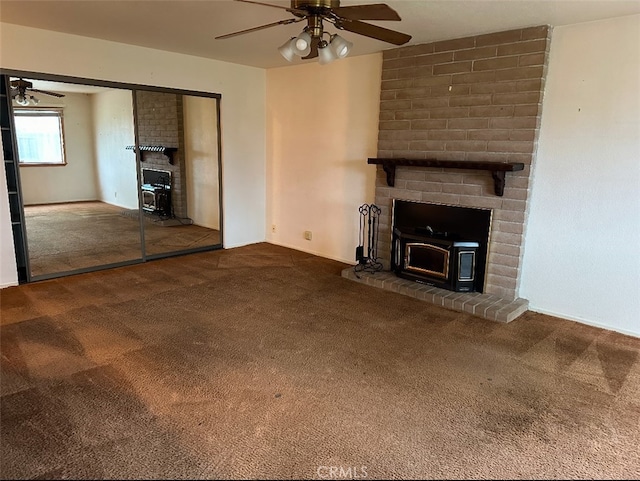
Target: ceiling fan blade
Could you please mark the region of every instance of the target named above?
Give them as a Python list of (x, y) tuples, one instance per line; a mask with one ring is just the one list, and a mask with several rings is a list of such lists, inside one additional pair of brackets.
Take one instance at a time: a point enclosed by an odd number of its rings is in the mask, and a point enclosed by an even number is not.
[(409, 35), (399, 32), (374, 25), (355, 20), (345, 19), (335, 23), (336, 27), (342, 29), (356, 33), (365, 36), (397, 45), (403, 45), (413, 38)]
[(306, 16), (308, 14), (306, 11), (292, 8), (288, 7), (284, 7), (279, 5), (276, 5), (260, 2), (253, 0), (235, 0), (243, 3), (247, 3), (276, 8), (283, 9), (295, 14), (298, 15)]
[(401, 19), (397, 12), (387, 5), (385, 4), (370, 4), (366, 5), (359, 5), (333, 8), (331, 12), (340, 17), (352, 20), (379, 20), (400, 21)]
[(306, 56), (301, 58), (304, 59), (310, 59), (318, 57), (318, 47), (320, 42), (320, 38), (318, 37), (313, 37), (312, 40), (310, 53)]
[(47, 95), (60, 98), (65, 97), (65, 95), (59, 93), (47, 91), (36, 89), (29, 89), (30, 92), (33, 92)]
[(283, 20), (260, 26), (247, 29), (216, 37), (214, 39), (224, 39), (244, 34), (264, 29), (279, 25), (285, 25), (301, 21), (304, 19), (295, 18)]

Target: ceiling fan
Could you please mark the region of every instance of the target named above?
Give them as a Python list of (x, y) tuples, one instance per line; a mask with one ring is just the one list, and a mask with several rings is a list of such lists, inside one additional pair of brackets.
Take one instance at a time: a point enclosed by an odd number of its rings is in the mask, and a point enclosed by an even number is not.
[[(412, 36), (365, 22), (361, 20), (372, 20), (401, 21), (400, 17), (395, 10), (383, 3), (340, 7), (340, 0), (291, 0), (291, 6), (287, 7), (250, 0), (235, 0), (242, 2), (282, 9), (292, 14), (295, 17), (215, 37), (218, 39), (224, 39), (280, 25), (286, 25), (303, 21), (308, 22), (301, 34), (288, 40), (278, 50), (288, 61), (292, 61), (295, 55), (308, 59), (319, 57), (319, 63), (325, 64), (338, 58), (344, 58), (350, 51), (353, 44), (336, 34), (330, 34), (324, 30), (323, 21), (333, 24), (335, 28), (347, 31), (397, 45), (403, 45), (410, 40)], [(328, 40), (323, 39), (324, 34), (328, 36)]]
[(32, 95), (27, 94), (27, 90), (30, 92), (38, 93), (60, 98), (65, 96), (62, 94), (33, 88), (33, 83), (22, 78), (10, 81), (11, 97), (20, 105), (25, 106), (30, 104), (37, 105), (40, 101)]

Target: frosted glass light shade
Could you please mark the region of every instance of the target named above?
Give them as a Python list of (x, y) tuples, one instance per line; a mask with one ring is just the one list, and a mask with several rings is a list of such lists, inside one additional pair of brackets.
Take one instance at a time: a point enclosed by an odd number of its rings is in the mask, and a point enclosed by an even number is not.
[(336, 34), (333, 37), (330, 43), (331, 48), (332, 48), (337, 58), (343, 58), (347, 56), (353, 46), (353, 43), (348, 41)]
[(311, 37), (309, 33), (304, 31), (296, 38), (294, 46), (294, 52), (298, 55), (302, 57), (307, 56), (311, 51)]
[(288, 40), (281, 46), (277, 49), (280, 53), (287, 61), (292, 62), (296, 55), (295, 46), (296, 38), (294, 37)]
[(318, 60), (320, 64), (324, 65), (334, 61), (337, 57), (335, 53), (325, 41), (325, 46), (318, 49)]

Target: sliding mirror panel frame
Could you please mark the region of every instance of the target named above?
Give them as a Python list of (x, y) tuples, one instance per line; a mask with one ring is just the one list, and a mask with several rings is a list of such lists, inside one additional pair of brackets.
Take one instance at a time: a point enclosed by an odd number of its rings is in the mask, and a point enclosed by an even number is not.
[(29, 282), (30, 274), (26, 240), (24, 236), (25, 224), (18, 163), (17, 146), (14, 134), (14, 122), (11, 105), (9, 75), (0, 74), (0, 125), (2, 137), (3, 156), (10, 213), (10, 220), (14, 246), (18, 283)]
[(217, 99), (169, 92), (138, 89), (135, 93), (135, 111), (141, 162), (140, 175), (142, 182), (142, 209), (144, 213), (144, 245), (147, 258), (161, 257), (169, 253), (177, 253), (197, 250), (220, 244), (220, 226), (218, 140)]
[[(221, 155), (220, 94), (79, 78), (58, 75), (0, 69), (3, 82), (3, 141), (8, 189), (19, 279), (21, 283), (122, 266), (159, 258), (218, 249), (223, 247), (222, 221), (223, 217)], [(137, 219), (140, 239), (140, 254), (136, 259), (114, 262), (35, 276), (31, 274), (27, 235), (13, 119), (13, 111), (10, 93), (9, 77), (68, 83), (131, 92), (135, 142), (131, 145), (121, 146), (135, 156), (137, 183), (137, 209), (123, 209), (121, 214)], [(146, 142), (142, 142), (139, 121), (142, 115), (149, 116), (149, 112), (138, 112), (139, 97), (164, 95), (181, 105), (179, 121), (184, 130), (171, 146), (166, 140), (149, 138), (149, 129), (141, 134)], [(176, 190), (176, 199), (182, 189), (183, 206), (169, 204), (163, 196)], [(149, 240), (160, 239), (159, 245), (166, 244), (161, 250), (151, 245), (146, 249), (145, 236)], [(205, 125), (198, 125), (197, 120), (205, 117), (215, 123), (208, 132)], [(182, 154), (184, 165), (174, 167), (172, 163), (177, 152)], [(182, 176), (174, 174), (167, 180), (166, 173), (176, 168), (182, 168)], [(154, 156), (159, 156), (164, 165), (152, 165)], [(203, 145), (215, 151), (202, 155)], [(206, 191), (202, 190), (202, 179), (207, 179)], [(203, 159), (209, 163), (203, 172)], [(156, 116), (162, 116), (154, 106)], [(165, 191), (158, 190), (158, 183)]]

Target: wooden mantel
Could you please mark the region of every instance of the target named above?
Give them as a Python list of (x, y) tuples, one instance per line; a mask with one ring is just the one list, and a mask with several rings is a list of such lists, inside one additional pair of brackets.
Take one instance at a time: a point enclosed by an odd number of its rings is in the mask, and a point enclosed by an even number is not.
[(505, 184), (505, 172), (520, 171), (524, 169), (524, 163), (479, 161), (466, 161), (423, 159), (385, 158), (368, 158), (368, 164), (381, 164), (387, 176), (387, 184), (393, 187), (395, 183), (395, 171), (397, 166), (431, 167), (440, 168), (448, 168), (474, 170), (485, 170), (490, 171), (494, 180), (494, 187), (496, 196), (503, 196)]
[[(169, 164), (173, 165), (174, 161), (174, 155), (178, 150), (177, 148), (173, 147), (158, 146), (144, 145), (140, 145), (139, 148), (141, 152), (158, 152), (163, 154), (168, 158)], [(137, 146), (131, 145), (124, 148), (126, 149), (135, 151)], [(144, 161), (144, 159), (141, 155), (141, 161)]]

